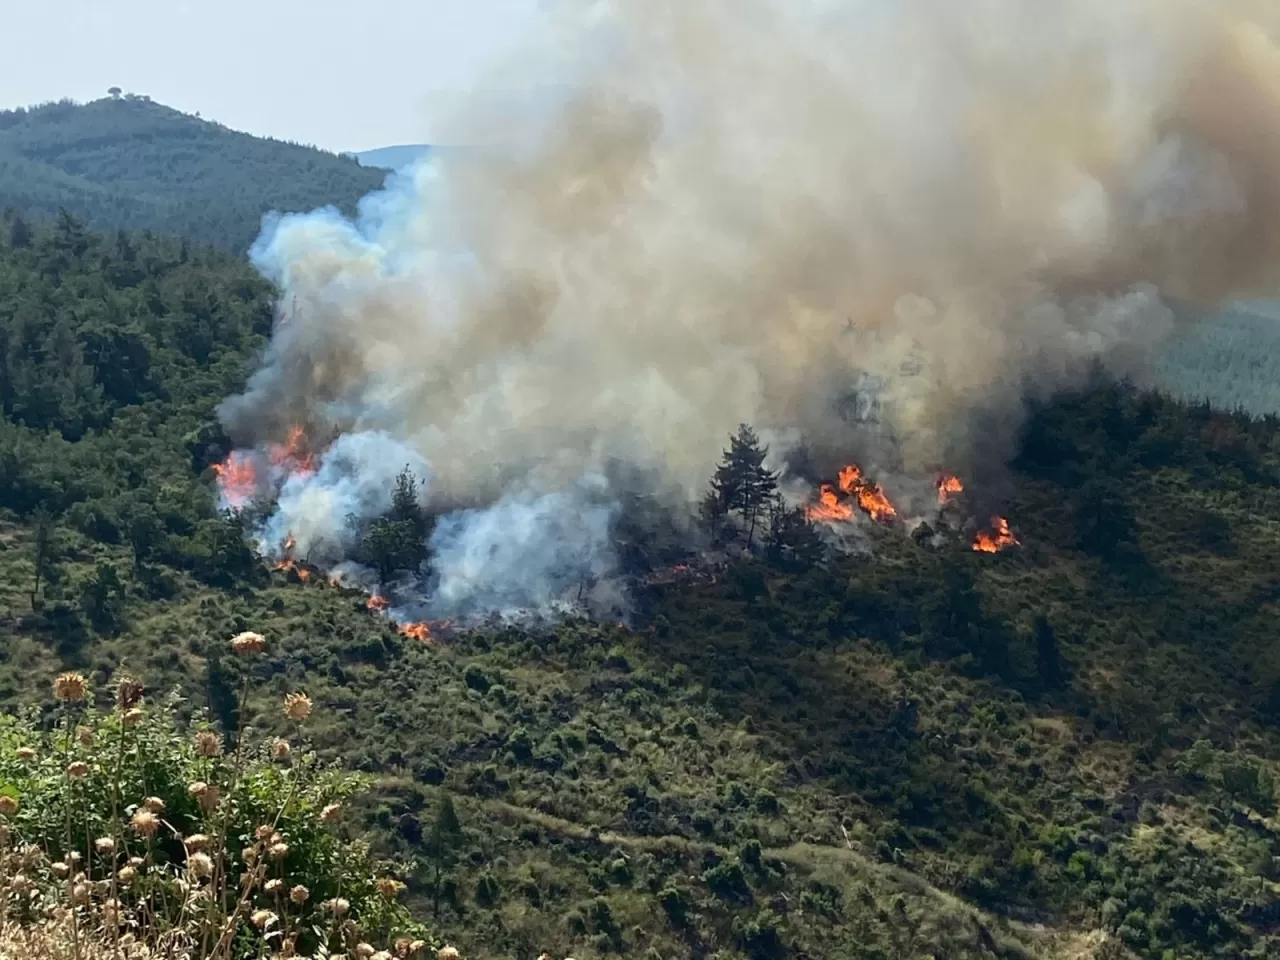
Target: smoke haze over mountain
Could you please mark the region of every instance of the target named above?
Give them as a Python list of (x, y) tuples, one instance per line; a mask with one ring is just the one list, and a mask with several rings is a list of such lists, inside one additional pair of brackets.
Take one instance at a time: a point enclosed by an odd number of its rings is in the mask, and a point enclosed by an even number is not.
[[(288, 315), (247, 389), (220, 410), (230, 435), (245, 448), (264, 449), (299, 424), (324, 452), (316, 472), (289, 480), (263, 537), (343, 553), (331, 523), (339, 487), (344, 510), (370, 518), (386, 504), (360, 492), (412, 461), (430, 478), (423, 497), (444, 516), (434, 535), (432, 596), (441, 612), (542, 606), (570, 583), (609, 568), (611, 461), (653, 470), (672, 504), (693, 502), (736, 424), (754, 422), (769, 438), (803, 437), (821, 456), (863, 446), (901, 477), (922, 477), (978, 456), (977, 422), (1012, 439), (1028, 387), (1047, 392), (1078, 377), (1096, 357), (1124, 370), (1142, 362), (1175, 325), (1162, 296), (1212, 303), (1227, 295), (1273, 290), (1280, 246), (1280, 62), (1265, 5), (1246, 2), (1080, 0), (1040, 6), (1013, 0), (865, 0), (855, 3), (701, 0), (562, 2), (527, 48), (476, 90), (444, 139), (478, 146), (460, 157), (434, 157), (367, 199), (355, 223), (326, 210), (269, 222), (252, 257), (281, 290)], [(877, 439), (837, 412), (860, 375), (876, 378), (885, 426)]]

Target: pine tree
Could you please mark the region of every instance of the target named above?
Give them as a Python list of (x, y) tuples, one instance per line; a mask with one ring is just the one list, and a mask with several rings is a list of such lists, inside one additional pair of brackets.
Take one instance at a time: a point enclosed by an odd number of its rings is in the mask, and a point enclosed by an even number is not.
[(462, 829), (450, 796), (443, 793), (432, 830), (431, 841), (435, 872), (433, 887), (433, 915), (438, 919), (443, 870), (447, 863), (452, 845), (461, 837)]
[(777, 496), (777, 475), (766, 469), (763, 464), (769, 452), (749, 425), (742, 423), (736, 435), (730, 438), (730, 448), (725, 451), (721, 464), (717, 469), (704, 510), (705, 514), (722, 517), (730, 513), (737, 513), (742, 523), (747, 529), (747, 547), (751, 546), (757, 524)]
[(47, 580), (51, 571), (54, 547), (54, 519), (52, 513), (44, 507), (38, 507), (34, 514), (34, 536), (33, 540), (34, 552), (33, 562), (34, 576), (29, 598), (31, 609), (35, 609), (42, 582)]

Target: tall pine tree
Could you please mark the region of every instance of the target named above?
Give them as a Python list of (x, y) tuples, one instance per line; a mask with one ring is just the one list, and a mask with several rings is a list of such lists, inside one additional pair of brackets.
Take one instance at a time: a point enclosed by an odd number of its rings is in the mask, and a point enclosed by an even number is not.
[(757, 525), (777, 496), (777, 475), (763, 467), (768, 451), (748, 424), (742, 424), (736, 435), (730, 438), (730, 444), (714, 477), (704, 511), (710, 520), (736, 513), (747, 532), (747, 545), (750, 549)]

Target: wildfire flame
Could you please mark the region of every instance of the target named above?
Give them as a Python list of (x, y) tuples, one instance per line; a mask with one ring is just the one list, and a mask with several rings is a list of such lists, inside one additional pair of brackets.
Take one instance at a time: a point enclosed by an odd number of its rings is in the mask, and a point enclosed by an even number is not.
[(304, 582), (309, 581), (312, 575), (312, 571), (291, 558), (286, 558), (274, 565), (273, 570), (286, 573), (290, 571), (296, 572), (300, 580)]
[(839, 487), (842, 492), (850, 495), (854, 494), (856, 489), (862, 483), (862, 473), (858, 466), (850, 464), (841, 469), (838, 476)]
[(251, 501), (258, 485), (258, 479), (254, 465), (248, 457), (238, 451), (234, 451), (222, 462), (213, 466), (222, 501), (234, 509), (242, 509)]
[(1019, 544), (1018, 540), (1011, 532), (1009, 523), (1005, 518), (997, 516), (991, 518), (991, 529), (979, 532), (972, 546), (974, 552), (996, 553)]
[(950, 503), (956, 496), (964, 491), (964, 485), (957, 476), (943, 474), (937, 481), (938, 500), (939, 504), (944, 506)]
[(897, 512), (879, 485), (865, 479), (860, 468), (854, 464), (843, 466), (838, 475), (838, 489), (829, 484), (822, 484), (819, 489), (818, 502), (806, 508), (806, 515), (813, 522), (849, 522), (855, 517), (853, 507), (842, 500), (842, 495), (853, 498), (861, 509), (875, 520), (888, 521), (897, 517)]
[(390, 601), (385, 597), (380, 595), (374, 594), (367, 599), (366, 605), (368, 610), (373, 611), (381, 611), (387, 609), (390, 605)]
[(269, 457), (273, 465), (283, 469), (289, 474), (308, 476), (316, 472), (314, 456), (308, 449), (308, 439), (301, 425), (295, 425), (290, 428), (284, 443), (274, 444), (269, 448)]
[(859, 506), (875, 520), (880, 521), (888, 521), (897, 517), (897, 512), (888, 499), (879, 485), (872, 483), (866, 483), (857, 489), (857, 498)]
[(430, 626), (425, 622), (417, 622), (400, 625), (400, 632), (406, 636), (424, 642), (430, 642), (432, 638)]
[(821, 484), (818, 502), (806, 507), (806, 515), (811, 521), (832, 523), (837, 522), (847, 522), (853, 520), (854, 512), (852, 507), (841, 502), (835, 488), (828, 484)]

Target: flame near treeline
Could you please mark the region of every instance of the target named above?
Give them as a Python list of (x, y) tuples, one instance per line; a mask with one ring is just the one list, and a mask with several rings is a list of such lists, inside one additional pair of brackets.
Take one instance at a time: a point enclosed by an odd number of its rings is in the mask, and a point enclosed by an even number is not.
[[(607, 582), (622, 503), (637, 487), (688, 519), (737, 424), (756, 424), (787, 496), (824, 525), (908, 526), (948, 506), (965, 485), (982, 495), (980, 472), (1011, 452), (1026, 397), (1071, 385), (1098, 361), (1128, 373), (1176, 328), (1165, 296), (1201, 303), (1274, 288), (1280, 263), (1280, 54), (1273, 42), (1280, 10), (1255, 0), (971, 0), (732, 0), (604, 0), (553, 4), (521, 52), (474, 87), (439, 133), (473, 149), (430, 159), (364, 200), (354, 221), (331, 210), (269, 219), (250, 256), (290, 306), (247, 387), (218, 410), (236, 451), (219, 467), (223, 504), (270, 503), (254, 537), (272, 563), (296, 562), (379, 589), (353, 562), (363, 528), (390, 509), (396, 475), (407, 467), (421, 480), (421, 506), (435, 518), (426, 546), (430, 573), (396, 595), (396, 615), (418, 621), (554, 606), (583, 584)], [(995, 516), (972, 543), (980, 553), (1016, 546), (1016, 523)], [(789, 470), (802, 447), (831, 477)], [(879, 383), (873, 402), (847, 403), (862, 381)]]

